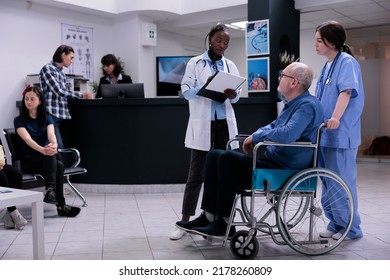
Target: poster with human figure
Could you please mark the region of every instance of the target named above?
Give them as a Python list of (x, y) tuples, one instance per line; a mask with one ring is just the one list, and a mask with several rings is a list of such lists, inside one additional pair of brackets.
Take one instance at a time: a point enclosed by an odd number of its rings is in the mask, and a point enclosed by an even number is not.
[(94, 81), (93, 72), (93, 28), (89, 27), (83, 27), (72, 25), (62, 23), (62, 44), (71, 46), (74, 50), (74, 58), (73, 62), (69, 68), (63, 70), (67, 74), (76, 75), (80, 75), (89, 80), (90, 81)]

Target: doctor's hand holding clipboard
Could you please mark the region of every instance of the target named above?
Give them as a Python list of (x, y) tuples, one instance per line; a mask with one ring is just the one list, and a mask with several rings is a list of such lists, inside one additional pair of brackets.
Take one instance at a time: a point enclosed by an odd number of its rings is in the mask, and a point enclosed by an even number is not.
[(223, 103), (227, 98), (231, 99), (236, 98), (237, 94), (236, 90), (245, 82), (245, 78), (227, 72), (217, 71), (214, 75), (210, 77), (205, 85), (201, 89), (197, 94), (204, 97)]

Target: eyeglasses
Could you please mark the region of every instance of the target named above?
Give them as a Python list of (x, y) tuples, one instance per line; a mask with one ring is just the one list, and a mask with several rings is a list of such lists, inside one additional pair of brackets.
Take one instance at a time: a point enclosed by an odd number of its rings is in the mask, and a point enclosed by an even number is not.
[(281, 72), (279, 75), (278, 79), (279, 78), (280, 81), (283, 77), (286, 77), (297, 80), (295, 77), (287, 75)]

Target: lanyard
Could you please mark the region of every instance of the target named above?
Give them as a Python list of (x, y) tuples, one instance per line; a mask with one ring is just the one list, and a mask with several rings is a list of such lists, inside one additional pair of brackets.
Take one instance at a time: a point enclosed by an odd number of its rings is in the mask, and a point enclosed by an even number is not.
[(320, 84), (321, 87), (320, 90), (318, 97), (318, 98), (321, 102), (322, 97), (324, 92), (325, 86), (330, 84), (334, 69), (341, 52), (338, 52), (330, 67), (326, 77), (325, 81), (323, 81), (324, 73), (325, 75), (326, 63), (322, 70)]

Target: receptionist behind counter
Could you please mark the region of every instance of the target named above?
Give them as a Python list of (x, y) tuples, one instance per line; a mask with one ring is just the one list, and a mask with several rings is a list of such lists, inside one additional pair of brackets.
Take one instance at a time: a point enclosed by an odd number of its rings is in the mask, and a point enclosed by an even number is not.
[(104, 84), (119, 84), (132, 83), (132, 80), (130, 76), (125, 74), (119, 61), (113, 54), (108, 54), (104, 56), (103, 56), (101, 60), (102, 65), (103, 77), (100, 78), (98, 89), (96, 96), (96, 98), (98, 98), (102, 97), (101, 92), (101, 85)]

